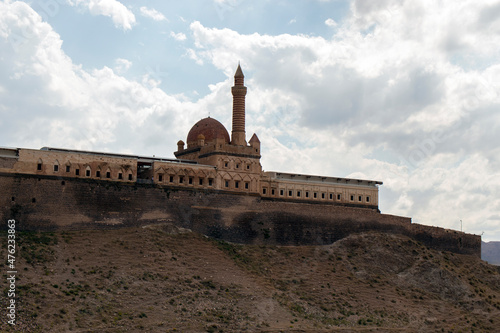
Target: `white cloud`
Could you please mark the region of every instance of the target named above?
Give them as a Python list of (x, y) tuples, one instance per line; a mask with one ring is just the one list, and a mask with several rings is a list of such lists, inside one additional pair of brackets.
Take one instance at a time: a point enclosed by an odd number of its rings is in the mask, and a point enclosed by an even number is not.
[(173, 30), (170, 34), (170, 36), (174, 38), (175, 40), (182, 41), (186, 40), (187, 38), (185, 34), (180, 32), (178, 33), (174, 33)]
[(329, 18), (326, 21), (325, 19), (325, 24), (328, 26), (332, 27), (336, 27), (337, 25), (337, 24), (333, 19)]
[[(0, 62), (0, 86), (6, 89), (0, 102), (0, 134), (2, 145), (20, 146), (34, 148), (45, 146), (63, 146), (78, 149), (87, 149), (141, 153), (162, 154), (170, 156), (178, 139), (185, 137), (189, 127), (182, 115), (189, 115), (189, 119), (198, 119), (202, 111), (207, 109), (207, 99), (201, 98), (196, 105), (179, 97), (168, 95), (153, 85), (128, 80), (118, 74), (118, 70), (127, 69), (132, 63), (125, 59), (116, 59), (116, 70), (105, 67), (88, 71), (73, 63), (61, 48), (62, 42), (59, 35), (26, 4), (22, 2), (8, 3), (0, 2), (0, 37), (0, 46), (2, 62)], [(141, 137), (142, 143), (129, 138)], [(165, 140), (172, 143), (171, 148), (165, 145)]]
[(128, 71), (128, 69), (132, 66), (132, 62), (126, 59), (119, 58), (115, 60), (115, 66), (114, 70), (119, 74), (122, 74)]
[(140, 7), (140, 11), (143, 16), (146, 17), (150, 18), (156, 21), (161, 21), (166, 20), (166, 17), (161, 13), (154, 9), (147, 9), (149, 8), (142, 6), (144, 7)]
[(92, 15), (101, 15), (106, 16), (111, 18), (116, 27), (121, 28), (124, 30), (128, 30), (132, 29), (132, 27), (136, 22), (135, 15), (120, 2), (116, 0), (68, 0), (69, 4), (82, 7), (87, 8)]

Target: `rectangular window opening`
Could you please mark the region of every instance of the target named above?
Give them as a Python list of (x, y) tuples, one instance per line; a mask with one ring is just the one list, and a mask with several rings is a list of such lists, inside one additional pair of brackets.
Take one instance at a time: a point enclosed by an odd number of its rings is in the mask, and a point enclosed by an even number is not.
[(235, 181), (235, 188), (239, 188), (239, 181)]
[(267, 194), (267, 188), (263, 188), (262, 191), (262, 192), (264, 195)]
[(129, 174), (128, 176), (128, 180), (132, 181), (133, 179), (133, 178), (132, 174)]
[(316, 198), (317, 198), (317, 194), (318, 193), (314, 192), (313, 197)]
[(368, 195), (366, 198), (366, 202), (370, 202), (370, 198)]
[(75, 175), (77, 175), (78, 177), (79, 173), (79, 169), (75, 169)]
[(301, 195), (301, 191), (297, 191), (297, 197), (300, 197)]
[(66, 167), (66, 172), (70, 172), (70, 167), (68, 164)]
[(59, 166), (58, 165), (54, 165), (54, 172), (58, 172), (59, 168)]
[(284, 191), (282, 188), (280, 191), (280, 196), (283, 196), (284, 195)]
[(354, 197), (352, 194), (350, 197), (351, 202), (352, 201), (354, 201)]
[(203, 178), (199, 178), (199, 185), (201, 185), (202, 187), (203, 183)]
[[(245, 184), (245, 189), (249, 189), (249, 184), (247, 181)], [(274, 190), (273, 189), (273, 191), (274, 191)]]
[(163, 181), (163, 176), (164, 175), (160, 174), (158, 176), (158, 181), (161, 182)]
[(341, 198), (341, 194), (337, 194), (337, 200), (339, 200), (340, 202)]
[(209, 186), (213, 186), (213, 179), (209, 179)]
[(189, 184), (193, 184), (193, 178), (191, 177), (189, 177)]
[(40, 171), (42, 170), (42, 165), (43, 164), (39, 163), (37, 165), (37, 170)]
[(123, 178), (123, 176), (121, 172), (119, 173), (118, 174), (118, 179), (122, 180)]
[(359, 202), (363, 201), (362, 200), (362, 196), (359, 196), (358, 199)]
[(111, 178), (111, 172), (106, 172), (106, 178)]
[(325, 193), (322, 193), (322, 199), (325, 199)]
[(169, 178), (169, 180), (172, 184), (174, 181), (174, 176), (171, 175)]
[(86, 176), (89, 177), (91, 176), (91, 171), (90, 170), (86, 170)]
[(100, 177), (100, 171), (96, 171), (96, 177)]

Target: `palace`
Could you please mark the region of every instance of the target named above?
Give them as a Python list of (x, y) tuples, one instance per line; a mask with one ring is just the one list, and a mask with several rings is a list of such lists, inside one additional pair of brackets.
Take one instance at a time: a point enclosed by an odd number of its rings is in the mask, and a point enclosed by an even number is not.
[(353, 206), (378, 209), (378, 186), (383, 183), (379, 181), (271, 172), (263, 172), (260, 162), (261, 155), (261, 143), (256, 133), (246, 142), (245, 121), (245, 96), (248, 88), (244, 86), (244, 75), (239, 64), (234, 77), (234, 85), (231, 89), (233, 97), (231, 138), (225, 127), (217, 120), (209, 117), (200, 120), (192, 127), (187, 136), (186, 143), (180, 139), (177, 144), (176, 159), (150, 157), (44, 147), (39, 150), (20, 148), (0, 148), (0, 172), (7, 173), (40, 175), (70, 178), (84, 178), (120, 182), (152, 183), (159, 186), (228, 191), (237, 194), (246, 194), (287, 201), (315, 202), (333, 205)]
[(242, 70), (239, 65), (234, 76), (231, 137), (221, 122), (209, 117), (198, 121), (189, 131), (186, 141), (178, 140), (175, 159), (44, 147), (40, 149), (0, 148), (0, 220), (18, 220), (19, 230), (98, 229), (155, 225), (179, 227), (218, 239), (243, 244), (313, 245), (330, 244), (351, 234), (371, 231), (405, 235), (435, 249), (481, 256), (481, 237), (451, 230), (412, 223), (411, 218), (380, 213), (378, 204), (379, 181), (274, 172), (264, 172), (260, 163), (262, 144), (255, 133), (247, 143), (245, 129), (245, 98), (247, 90)]

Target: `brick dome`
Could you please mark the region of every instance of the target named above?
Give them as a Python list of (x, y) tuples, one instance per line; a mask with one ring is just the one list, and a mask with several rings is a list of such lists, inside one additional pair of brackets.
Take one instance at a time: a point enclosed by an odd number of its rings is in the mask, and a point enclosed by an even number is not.
[(191, 143), (197, 142), (199, 135), (203, 135), (205, 139), (205, 142), (210, 142), (217, 138), (222, 139), (227, 143), (231, 142), (230, 141), (230, 137), (225, 127), (218, 121), (212, 118), (208, 117), (203, 119), (199, 121), (193, 126), (189, 132), (187, 137), (187, 141), (188, 145)]

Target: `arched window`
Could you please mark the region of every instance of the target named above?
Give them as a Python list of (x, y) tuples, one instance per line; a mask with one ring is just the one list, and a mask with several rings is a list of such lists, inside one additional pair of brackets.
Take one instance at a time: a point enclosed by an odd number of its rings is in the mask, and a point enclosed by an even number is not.
[(85, 176), (87, 177), (91, 177), (91, 170), (90, 166), (88, 166), (86, 167)]
[(42, 169), (42, 167), (43, 163), (41, 159), (39, 159), (37, 163), (37, 171), (41, 171)]

